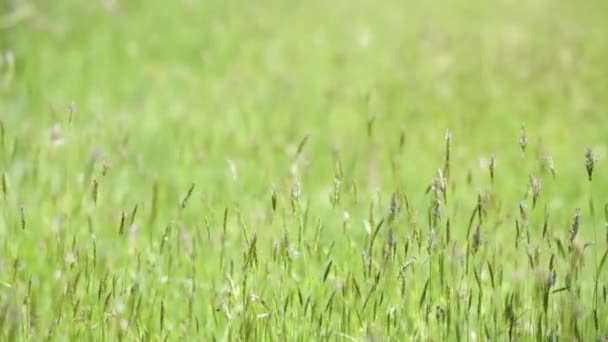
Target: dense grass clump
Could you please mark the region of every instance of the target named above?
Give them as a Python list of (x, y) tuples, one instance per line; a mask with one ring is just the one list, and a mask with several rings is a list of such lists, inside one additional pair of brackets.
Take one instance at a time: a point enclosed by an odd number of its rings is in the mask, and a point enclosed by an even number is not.
[(348, 1), (290, 3), (271, 0), (252, 3), (224, 1), (84, 1), (0, 0), (0, 333), (3, 340), (420, 340), (441, 341), (604, 340), (608, 339), (608, 179), (605, 162), (608, 125), (608, 51), (605, 1), (586, 0), (581, 3), (448, 1), (439, 3)]

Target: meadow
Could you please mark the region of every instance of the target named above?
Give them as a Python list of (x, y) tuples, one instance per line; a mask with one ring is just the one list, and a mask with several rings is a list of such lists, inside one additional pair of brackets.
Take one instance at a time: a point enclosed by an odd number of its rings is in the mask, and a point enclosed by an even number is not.
[(608, 341), (608, 100), (608, 1), (396, 1), (238, 1), (0, 0), (0, 332), (3, 340), (30, 341), (233, 341)]

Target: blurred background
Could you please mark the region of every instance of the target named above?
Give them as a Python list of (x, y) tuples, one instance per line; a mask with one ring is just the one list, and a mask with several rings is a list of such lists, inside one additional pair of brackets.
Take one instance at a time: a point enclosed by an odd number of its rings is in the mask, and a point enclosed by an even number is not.
[(340, 151), (354, 174), (370, 174), (355, 162), (363, 155), (370, 156), (366, 127), (373, 121), (374, 143), (387, 148), (376, 156), (387, 170), (390, 156), (403, 140), (405, 170), (400, 175), (417, 185), (417, 174), (433, 175), (443, 157), (445, 131), (449, 129), (453, 136), (455, 164), (461, 163), (461, 176), (495, 152), (499, 154), (500, 166), (517, 168), (521, 152), (518, 145), (521, 125), (525, 123), (530, 144), (539, 157), (549, 153), (562, 173), (584, 175), (583, 156), (585, 146), (593, 147), (598, 158), (605, 154), (608, 98), (607, 2), (598, 0), (572, 1), (392, 1), (236, 1), (2, 0), (0, 22), (2, 86), (0, 109), (5, 126), (17, 136), (45, 142), (53, 128), (68, 141), (67, 121), (72, 119), (79, 134), (70, 133), (74, 152), (53, 157), (83, 163), (95, 150), (136, 168), (139, 178), (125, 173), (124, 182), (149, 182), (154, 176), (179, 183), (199, 178), (217, 180), (219, 190), (228, 188), (227, 159), (238, 169), (248, 170), (240, 174), (243, 184), (259, 183), (264, 192), (268, 183), (286, 173), (298, 142), (308, 133), (312, 162), (310, 183), (333, 171), (331, 151)]

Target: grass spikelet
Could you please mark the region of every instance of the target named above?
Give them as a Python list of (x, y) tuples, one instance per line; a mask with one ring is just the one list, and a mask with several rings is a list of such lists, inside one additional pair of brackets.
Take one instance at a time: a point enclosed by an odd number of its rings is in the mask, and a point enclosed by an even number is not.
[(301, 189), (301, 181), (299, 177), (296, 177), (296, 178), (292, 187), (291, 196), (292, 215), (296, 216), (300, 209)]
[(26, 229), (26, 221), (25, 210), (24, 205), (21, 205), (20, 208), (20, 215), (21, 229), (24, 230)]
[(473, 234), (472, 239), (472, 245), (471, 245), (474, 254), (477, 252), (481, 244), (481, 226), (482, 225), (478, 224)]
[(2, 191), (3, 197), (6, 201), (8, 194), (8, 185), (7, 176), (5, 172), (2, 172), (2, 180), (1, 178), (2, 186)]
[(528, 224), (528, 219), (527, 206), (525, 202), (524, 201), (520, 201), (519, 204), (519, 208), (520, 216), (522, 223), (524, 226), (524, 228), (527, 228)]
[(575, 211), (575, 215), (574, 215), (570, 229), (570, 244), (572, 245), (573, 242), (577, 235), (579, 231), (581, 220), (581, 211), (578, 207)]
[(585, 165), (588, 177), (588, 180), (591, 181), (595, 164), (595, 160), (593, 152), (591, 148), (587, 148), (585, 154)]
[(273, 184), (270, 191), (271, 193), (271, 207), (273, 212), (277, 211), (276, 210), (277, 204), (277, 195), (276, 186)]
[(92, 192), (91, 194), (92, 198), (94, 204), (97, 204), (98, 190), (98, 182), (95, 178), (93, 181)]
[(540, 195), (542, 185), (539, 179), (532, 175), (530, 175), (528, 188), (532, 193), (533, 207), (532, 205), (533, 210), (536, 206), (537, 201)]
[(306, 134), (300, 141), (297, 147), (296, 153), (294, 159), (300, 158), (299, 157), (303, 151), (306, 144), (310, 136), (310, 134)]
[(490, 176), (491, 180), (491, 183), (494, 184), (494, 177), (497, 164), (497, 160), (495, 154), (492, 154), (490, 162), (488, 167), (489, 167)]
[(192, 183), (187, 193), (183, 199), (182, 200), (180, 205), (181, 209), (185, 209), (189, 199), (194, 191), (195, 185), (196, 184)]
[(522, 124), (520, 131), (519, 144), (522, 151), (524, 154), (526, 151), (527, 146), (528, 144), (528, 140), (525, 125)]
[(126, 217), (124, 212), (121, 212), (121, 215), (119, 227), (119, 236), (122, 236), (124, 234), (125, 224)]
[(334, 208), (340, 203), (341, 182), (341, 180), (337, 175), (335, 178), (334, 176), (333, 188), (330, 195), (330, 202)]
[(401, 206), (399, 196), (397, 191), (394, 191), (391, 197), (389, 213), (388, 220), (388, 222), (392, 222), (396, 217), (400, 211), (401, 210)]
[(541, 162), (541, 167), (543, 172), (544, 172), (548, 169), (553, 178), (555, 178), (556, 174), (555, 166), (553, 157), (548, 154), (546, 154), (542, 157)]

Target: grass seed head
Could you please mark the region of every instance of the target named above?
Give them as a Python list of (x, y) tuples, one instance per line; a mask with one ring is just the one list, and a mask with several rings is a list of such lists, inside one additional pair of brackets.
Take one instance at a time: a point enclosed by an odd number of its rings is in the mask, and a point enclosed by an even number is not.
[(296, 177), (295, 181), (292, 187), (291, 195), (291, 199), (292, 209), (294, 215), (296, 214), (299, 208), (299, 205), (301, 197), (301, 181), (299, 177)]
[(588, 176), (589, 181), (591, 181), (592, 180), (592, 176), (595, 163), (593, 152), (591, 148), (587, 148), (585, 154), (585, 160), (586, 160), (585, 164)]
[(549, 169), (553, 177), (555, 177), (556, 173), (554, 163), (553, 157), (549, 155), (546, 155), (544, 158), (544, 163), (545, 167)]
[(519, 142), (519, 144), (522, 150), (523, 153), (524, 151), (525, 153), (528, 142), (525, 125), (522, 125), (521, 128)]
[(570, 230), (571, 234), (570, 241), (572, 243), (576, 237), (579, 231), (581, 218), (580, 217), (580, 208), (577, 208), (574, 216)]
[(489, 164), (489, 168), (491, 180), (492, 183), (494, 183), (494, 176), (497, 163), (496, 157), (495, 154), (492, 154), (491, 159)]
[(530, 175), (528, 190), (532, 192), (533, 198), (533, 208), (535, 208), (538, 199), (540, 195), (541, 188), (542, 186), (540, 180), (535, 177), (536, 176)]
[(277, 194), (276, 187), (273, 183), (271, 186), (270, 193), (271, 191), (271, 206), (273, 211), (277, 210), (276, 209), (277, 203)]
[(436, 185), (439, 190), (443, 193), (447, 192), (446, 191), (446, 179), (441, 169), (438, 169), (436, 179)]
[(522, 221), (524, 224), (524, 225), (528, 222), (527, 207), (526, 203), (524, 201), (520, 201), (519, 204), (520, 214)]
[(433, 199), (433, 204), (431, 213), (433, 221), (435, 225), (439, 222), (441, 221), (442, 212), (441, 207), (441, 200), (437, 197)]
[(340, 200), (341, 179), (337, 176), (334, 178), (333, 189), (330, 195), (330, 202), (334, 207), (339, 204)]
[(475, 254), (478, 250), (481, 244), (481, 227), (482, 226), (478, 225), (472, 237), (472, 245), (473, 251)]
[(400, 211), (401, 206), (398, 193), (395, 190), (392, 195), (390, 205), (389, 219), (394, 220), (396, 216)]

